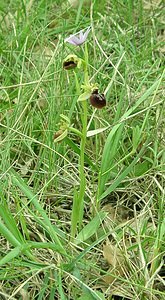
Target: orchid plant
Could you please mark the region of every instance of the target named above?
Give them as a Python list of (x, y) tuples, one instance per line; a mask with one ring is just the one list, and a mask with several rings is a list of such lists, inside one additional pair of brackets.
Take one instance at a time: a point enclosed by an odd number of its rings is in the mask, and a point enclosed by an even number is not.
[(71, 233), (72, 239), (74, 239), (78, 225), (79, 230), (81, 229), (83, 217), (84, 209), (84, 201), (86, 186), (86, 178), (84, 168), (84, 164), (85, 148), (87, 133), (87, 108), (88, 104), (87, 100), (89, 99), (92, 106), (100, 109), (106, 105), (106, 100), (104, 94), (100, 94), (97, 83), (91, 84), (89, 80), (89, 75), (88, 68), (89, 66), (88, 61), (88, 57), (87, 38), (90, 32), (91, 28), (89, 26), (86, 30), (82, 30), (75, 34), (70, 35), (69, 37), (65, 39), (65, 42), (77, 47), (84, 45), (83, 50), (84, 55), (84, 59), (81, 58), (74, 54), (70, 54), (64, 59), (63, 64), (63, 69), (69, 70), (77, 68), (84, 73), (84, 83), (81, 87), (75, 71), (74, 73), (75, 75), (77, 91), (82, 91), (77, 100), (79, 102), (82, 104), (82, 132), (70, 126), (70, 121), (67, 116), (61, 115), (60, 130), (55, 133), (54, 140), (56, 142), (58, 142), (65, 138), (68, 134), (70, 130), (81, 138), (80, 148), (79, 169), (80, 186), (78, 192), (75, 188), (73, 200), (71, 227)]

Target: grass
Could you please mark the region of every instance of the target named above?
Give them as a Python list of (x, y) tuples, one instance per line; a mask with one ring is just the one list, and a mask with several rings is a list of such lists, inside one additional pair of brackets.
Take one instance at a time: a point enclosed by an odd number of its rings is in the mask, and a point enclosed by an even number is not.
[[(7, 1), (0, 5), (0, 48), (1, 54), (0, 95), (1, 99), (0, 112), (1, 139), (0, 182), (0, 299), (63, 299), (72, 299), (87, 300), (95, 299), (132, 300), (155, 300), (164, 299), (164, 251), (165, 247), (164, 188), (165, 155), (164, 148), (164, 71), (163, 60), (164, 54), (163, 1), (136, 1), (108, 0), (93, 1), (90, 8), (81, 1), (77, 9), (68, 5), (67, 1), (49, 1)], [(77, 101), (79, 95), (76, 87), (74, 74), (63, 70), (62, 65), (64, 58), (72, 51), (78, 55), (82, 53), (63, 43), (66, 36), (90, 25), (93, 27), (88, 40), (90, 82), (99, 84), (100, 91), (105, 93), (108, 105), (101, 110), (94, 109), (87, 102), (88, 119), (84, 161), (84, 170), (86, 181), (84, 203), (83, 226), (76, 227), (72, 211), (74, 197), (74, 217), (76, 213), (76, 201), (79, 189), (79, 160), (81, 155), (80, 137), (71, 132), (61, 143), (54, 143), (54, 134), (59, 130), (60, 114), (66, 115), (70, 120), (73, 127), (81, 132), (82, 106)], [(70, 235), (74, 229), (75, 239)], [(79, 71), (78, 79), (83, 80)]]

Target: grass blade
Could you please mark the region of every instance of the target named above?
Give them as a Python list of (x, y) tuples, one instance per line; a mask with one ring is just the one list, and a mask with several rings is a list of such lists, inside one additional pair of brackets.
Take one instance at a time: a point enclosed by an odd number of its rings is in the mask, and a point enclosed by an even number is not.
[(109, 194), (114, 191), (117, 186), (118, 186), (132, 170), (135, 165), (138, 161), (139, 159), (142, 155), (147, 144), (146, 142), (145, 145), (144, 145), (139, 153), (134, 159), (128, 167), (120, 174), (108, 189), (106, 189), (106, 191), (100, 196), (99, 200), (101, 200), (107, 196)]
[[(100, 199), (104, 198), (100, 195), (102, 195), (105, 187), (105, 185), (108, 179), (108, 175), (104, 176), (102, 175), (105, 173), (111, 168), (112, 164), (112, 160), (114, 157), (114, 155), (110, 154), (112, 150), (115, 153), (117, 146), (119, 142), (119, 139), (122, 133), (122, 127), (127, 117), (128, 117), (151, 95), (158, 89), (163, 77), (163, 74), (158, 80), (154, 82), (154, 83), (139, 99), (135, 104), (133, 107), (132, 107), (127, 111), (125, 113), (121, 118), (118, 125), (117, 123), (112, 129), (109, 134), (104, 147), (101, 165), (101, 169), (99, 174), (98, 187), (98, 198)], [(111, 148), (114, 147), (114, 150)]]
[(63, 254), (66, 254), (66, 252), (59, 239), (56, 233), (54, 228), (51, 223), (49, 219), (41, 205), (39, 203), (36, 195), (34, 195), (30, 189), (23, 180), (20, 176), (20, 175), (15, 172), (14, 170), (10, 170), (11, 177), (14, 184), (19, 187), (22, 191), (28, 198), (35, 207), (38, 212), (40, 213), (44, 220), (46, 230), (49, 230), (50, 234), (52, 238), (57, 244), (57, 245), (61, 247), (61, 252), (62, 250)]
[(80, 232), (77, 236), (76, 239), (75, 243), (76, 245), (80, 244), (80, 243), (85, 241), (97, 232), (97, 230), (99, 227), (101, 223), (104, 219), (106, 215), (106, 213), (102, 211), (96, 215)]

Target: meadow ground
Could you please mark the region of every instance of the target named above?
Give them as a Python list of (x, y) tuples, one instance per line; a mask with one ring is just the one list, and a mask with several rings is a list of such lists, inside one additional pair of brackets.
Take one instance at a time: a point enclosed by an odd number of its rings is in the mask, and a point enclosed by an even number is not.
[[(67, 0), (11, 1), (0, 2), (0, 49), (1, 53), (0, 88), (0, 157), (0, 187), (0, 299), (33, 299), (90, 300), (94, 299), (133, 300), (165, 300), (165, 276), (164, 262), (165, 240), (164, 195), (165, 163), (164, 140), (165, 102), (163, 97), (164, 79), (164, 68), (163, 61), (165, 50), (164, 45), (165, 39), (163, 1), (97, 0), (90, 5), (80, 0), (78, 7), (71, 7)], [(85, 45), (76, 47), (63, 41), (66, 37), (88, 27), (92, 26)], [(97, 83), (100, 94), (104, 93), (107, 104), (101, 109), (93, 108), (89, 100), (91, 89)], [(63, 70), (63, 62), (68, 54), (76, 55), (81, 61), (81, 65), (73, 70)]]

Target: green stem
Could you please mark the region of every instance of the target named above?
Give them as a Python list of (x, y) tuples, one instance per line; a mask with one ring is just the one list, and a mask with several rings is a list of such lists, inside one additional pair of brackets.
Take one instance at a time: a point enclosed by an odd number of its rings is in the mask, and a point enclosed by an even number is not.
[[(76, 188), (75, 188), (74, 192), (73, 203), (71, 221), (71, 233), (72, 241), (74, 241), (74, 239), (76, 232), (78, 223), (79, 230), (80, 232), (82, 224), (84, 209), (84, 199), (86, 187), (86, 180), (84, 168), (85, 152), (85, 148), (87, 132), (87, 102), (86, 100), (81, 102), (82, 107), (81, 114), (82, 127), (82, 131), (81, 133), (75, 129), (71, 131), (77, 134), (81, 137), (80, 149), (79, 166), (79, 171), (80, 187), (78, 192)], [(89, 85), (88, 68), (88, 51), (86, 43), (85, 45), (85, 49), (84, 54), (85, 58), (84, 73), (84, 84), (88, 86)], [(76, 72), (74, 72), (76, 84), (76, 89), (78, 94), (80, 94), (80, 85), (77, 76)]]
[(74, 133), (75, 134), (80, 137), (82, 137), (82, 132), (81, 132), (75, 128), (71, 127), (68, 127), (68, 129), (69, 131)]
[(85, 58), (85, 62), (84, 77), (84, 81), (85, 85), (89, 86), (87, 85), (89, 85), (89, 81), (88, 68), (88, 52), (87, 43), (85, 43), (85, 53), (84, 51)]
[(84, 198), (86, 186), (86, 181), (84, 167), (85, 146), (86, 142), (87, 124), (87, 101), (83, 101), (82, 103), (83, 111), (82, 121), (83, 125), (82, 131), (82, 135), (80, 147), (80, 164), (79, 169), (80, 179), (80, 183), (79, 200), (79, 227), (81, 227), (83, 217), (84, 207)]
[[(82, 118), (82, 135), (80, 147), (80, 164), (79, 168), (80, 180), (79, 201), (79, 228), (81, 227), (83, 218), (84, 206), (84, 199), (86, 187), (86, 181), (84, 167), (85, 146), (86, 142), (87, 130), (87, 101), (82, 101), (82, 107), (83, 111)], [(88, 52), (87, 43), (85, 43), (85, 49), (84, 53), (85, 59), (84, 78), (84, 84), (87, 85), (89, 84), (88, 67)]]

